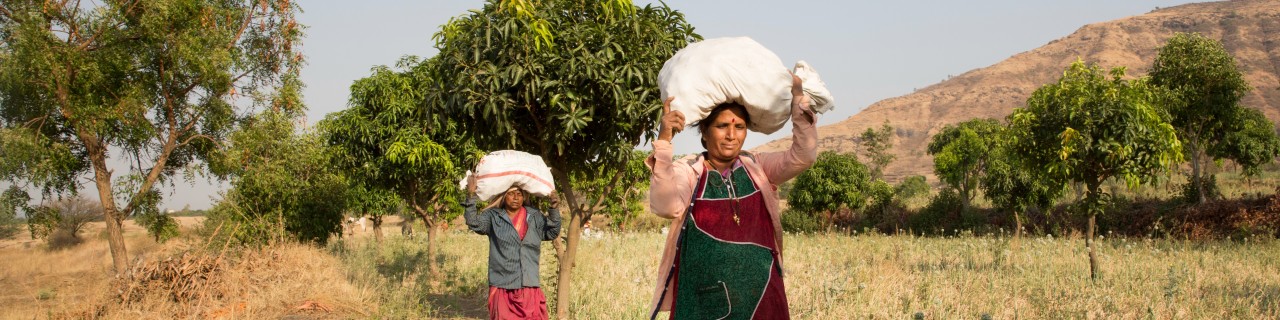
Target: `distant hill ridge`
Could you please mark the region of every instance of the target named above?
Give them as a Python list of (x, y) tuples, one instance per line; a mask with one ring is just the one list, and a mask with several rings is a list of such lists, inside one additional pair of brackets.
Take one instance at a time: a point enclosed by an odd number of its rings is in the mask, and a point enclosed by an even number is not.
[[(819, 150), (854, 151), (857, 136), (868, 128), (877, 128), (887, 120), (896, 130), (892, 152), (898, 157), (885, 171), (885, 177), (893, 183), (908, 175), (927, 175), (932, 183), (932, 158), (925, 151), (930, 137), (946, 125), (977, 118), (994, 118), (1002, 120), (1016, 108), (1023, 107), (1030, 94), (1043, 85), (1057, 81), (1069, 64), (1078, 59), (1107, 68), (1125, 66), (1131, 76), (1141, 76), (1146, 74), (1160, 47), (1177, 32), (1196, 32), (1217, 40), (1234, 56), (1246, 79), (1254, 88), (1241, 101), (1246, 106), (1258, 109), (1274, 122), (1280, 120), (1280, 0), (1251, 0), (1189, 4), (1156, 10), (1146, 14), (1084, 26), (1072, 34), (1030, 51), (1018, 54), (991, 66), (973, 70), (903, 96), (883, 100), (838, 123), (819, 127)], [(789, 147), (791, 137), (786, 137), (758, 146), (754, 151), (775, 151)]]

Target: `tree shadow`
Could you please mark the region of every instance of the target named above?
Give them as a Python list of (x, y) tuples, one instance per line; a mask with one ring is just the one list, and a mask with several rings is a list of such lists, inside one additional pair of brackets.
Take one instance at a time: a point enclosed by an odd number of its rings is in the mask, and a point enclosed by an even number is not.
[(432, 293), (427, 295), (427, 301), (433, 308), (439, 316), (446, 318), (462, 318), (487, 319), (488, 315), (487, 304), (487, 297), (482, 294), (470, 294), (463, 292), (448, 292), (446, 293)]

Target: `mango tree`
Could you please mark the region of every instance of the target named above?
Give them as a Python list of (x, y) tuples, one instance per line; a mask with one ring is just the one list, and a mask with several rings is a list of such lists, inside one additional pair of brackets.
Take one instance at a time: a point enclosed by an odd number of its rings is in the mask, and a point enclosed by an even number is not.
[(858, 210), (863, 208), (871, 194), (872, 183), (870, 170), (852, 153), (839, 153), (832, 151), (825, 151), (820, 154), (812, 167), (797, 176), (788, 194), (788, 206), (799, 214), (814, 215), (822, 215), (822, 220), (828, 229), (832, 227), (837, 213), (841, 210)]
[[(301, 109), (297, 74), (302, 57), (293, 50), (301, 35), (301, 26), (293, 19), (299, 7), (288, 1), (244, 0), (187, 0), (77, 1), (9, 0), (0, 3), (0, 127), (35, 146), (48, 146), (36, 157), (1, 157), (0, 162), (21, 161), (27, 165), (4, 164), (0, 168), (18, 168), (22, 173), (0, 173), (6, 177), (37, 177), (31, 181), (49, 193), (74, 193), (78, 188), (77, 177), (91, 173), (103, 209), (108, 241), (116, 274), (125, 273), (128, 259), (121, 231), (123, 220), (138, 209), (155, 186), (187, 166), (203, 160), (236, 124), (255, 107), (297, 112)], [(116, 203), (114, 174), (140, 177), (140, 182)], [(114, 154), (124, 154), (128, 168), (109, 168), (107, 158)]]
[[(1219, 42), (1195, 33), (1178, 33), (1161, 48), (1152, 66), (1150, 73), (1151, 84), (1168, 89), (1174, 94), (1165, 106), (1172, 117), (1171, 121), (1185, 147), (1186, 155), (1191, 163), (1192, 171), (1188, 178), (1192, 194), (1187, 195), (1196, 203), (1203, 203), (1207, 198), (1205, 182), (1214, 181), (1205, 169), (1211, 159), (1242, 159), (1251, 155), (1236, 153), (1244, 150), (1232, 148), (1222, 148), (1227, 136), (1244, 129), (1244, 107), (1238, 103), (1250, 88), (1234, 59)], [(1240, 164), (1247, 168), (1254, 163), (1246, 160)]]
[[(462, 195), (457, 183), (462, 179), (466, 168), (471, 167), (479, 157), (471, 139), (458, 126), (462, 123), (445, 116), (437, 105), (427, 103), (426, 97), (438, 87), (429, 72), (433, 60), (420, 61), (415, 57), (406, 57), (397, 64), (398, 71), (383, 65), (373, 68), (371, 75), (352, 83), (348, 109), (328, 115), (319, 125), (327, 143), (335, 149), (334, 163), (354, 182), (372, 190), (384, 190), (394, 193), (422, 220), (428, 233), (427, 250), (430, 257), (436, 256), (439, 226), (461, 213), (458, 199)], [(438, 268), (433, 257), (427, 267), (433, 278), (438, 275)]]
[[(537, 2), (489, 0), (482, 8), (451, 20), (434, 37), (439, 53), (434, 79), (441, 87), (435, 100), (461, 118), (459, 122), (476, 140), (479, 147), (486, 150), (515, 149), (541, 156), (551, 168), (568, 209), (567, 244), (559, 253), (559, 272), (556, 288), (556, 312), (559, 318), (569, 318), (571, 277), (582, 224), (627, 189), (620, 182), (626, 174), (625, 165), (633, 157), (632, 150), (643, 140), (652, 140), (661, 107), (656, 81), (659, 68), (677, 50), (699, 38), (681, 14), (663, 4), (638, 7), (625, 0), (589, 2), (554, 0)], [(585, 176), (610, 181), (590, 197), (575, 188), (575, 177)]]
[(947, 125), (937, 134), (933, 135), (926, 151), (934, 157), (934, 173), (947, 185), (960, 193), (962, 210), (968, 210), (979, 186), (979, 182), (987, 168), (993, 146), (996, 142), (995, 137), (1003, 130), (1003, 126), (994, 119), (975, 119), (952, 125)]
[(1090, 278), (1097, 280), (1098, 264), (1093, 242), (1096, 218), (1108, 197), (1100, 187), (1105, 180), (1113, 178), (1122, 179), (1131, 188), (1150, 182), (1159, 174), (1182, 160), (1181, 144), (1167, 114), (1157, 104), (1163, 91), (1150, 85), (1146, 79), (1124, 80), (1124, 67), (1112, 68), (1109, 79), (1101, 68), (1078, 61), (1067, 68), (1062, 78), (1035, 91), (1028, 100), (1026, 107), (1017, 109), (1009, 116), (1012, 150), (1022, 156), (1022, 170), (1043, 170), (1052, 181), (1079, 182), (1086, 186), (1087, 193), (1083, 207), (1088, 217), (1086, 243), (1089, 252)]

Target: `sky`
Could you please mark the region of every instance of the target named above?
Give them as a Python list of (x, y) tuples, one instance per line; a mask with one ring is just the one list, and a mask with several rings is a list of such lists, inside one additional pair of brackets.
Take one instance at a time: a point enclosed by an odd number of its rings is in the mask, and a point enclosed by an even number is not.
[[(1046, 0), (898, 1), (762, 1), (758, 0), (708, 1), (668, 1), (668, 5), (681, 12), (703, 38), (748, 36), (775, 52), (788, 68), (798, 60), (805, 60), (818, 71), (837, 101), (835, 110), (819, 116), (818, 125), (831, 124), (850, 117), (876, 101), (901, 96), (970, 70), (985, 67), (1068, 35), (1085, 25), (1143, 14), (1159, 8), (1197, 1), (1095, 0), (1053, 1)], [(449, 19), (483, 7), (484, 1), (442, 0), (355, 1), (301, 0), (298, 22), (307, 26), (301, 49), (307, 60), (302, 73), (308, 124), (314, 124), (330, 113), (346, 108), (349, 84), (370, 74), (370, 69), (379, 65), (392, 65), (404, 55), (427, 57), (437, 54), (432, 36)], [(164, 199), (161, 209), (208, 209), (228, 185), (199, 179), (192, 183), (179, 179), (163, 189)], [(701, 152), (695, 130), (686, 130), (674, 138), (676, 154)], [(749, 133), (743, 148), (748, 149), (790, 134), (789, 126), (771, 135)], [(86, 178), (81, 195), (95, 195), (91, 181)], [(639, 5), (660, 4), (656, 1), (634, 0)]]

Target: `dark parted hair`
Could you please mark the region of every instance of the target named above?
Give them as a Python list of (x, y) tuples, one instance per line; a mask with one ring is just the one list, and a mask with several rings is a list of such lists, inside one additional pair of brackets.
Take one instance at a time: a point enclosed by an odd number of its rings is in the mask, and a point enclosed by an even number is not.
[[(694, 123), (692, 126), (697, 126), (700, 137), (710, 126), (719, 113), (733, 109), (740, 109), (746, 126), (750, 127), (752, 121), (750, 115), (744, 106), (734, 102), (727, 102), (715, 106), (710, 112), (707, 117)], [(706, 143), (703, 139), (701, 142), (704, 149), (706, 148)]]

